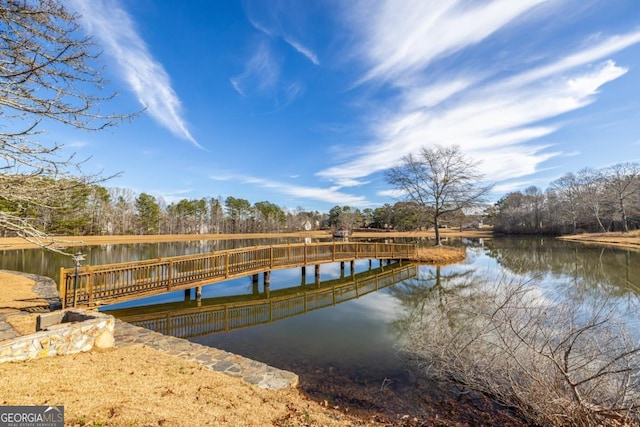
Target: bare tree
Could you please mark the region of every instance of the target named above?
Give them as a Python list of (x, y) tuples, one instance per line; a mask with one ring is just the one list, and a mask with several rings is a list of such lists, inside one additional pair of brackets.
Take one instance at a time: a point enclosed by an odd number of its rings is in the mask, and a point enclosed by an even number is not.
[(603, 182), (603, 176), (602, 171), (589, 168), (584, 168), (578, 172), (577, 177), (581, 191), (581, 197), (587, 209), (596, 221), (598, 226), (598, 230), (605, 233), (607, 230), (602, 221), (602, 214), (605, 197)]
[(66, 191), (80, 181), (87, 183), (91, 178), (79, 176), (79, 162), (72, 157), (58, 157), (62, 146), (57, 143), (45, 143), (37, 140), (44, 131), (43, 126), (49, 121), (58, 122), (78, 129), (97, 130), (116, 124), (127, 116), (117, 115), (102, 115), (97, 106), (113, 96), (91, 95), (102, 91), (105, 81), (92, 65), (97, 57), (89, 38), (80, 34), (77, 16), (69, 12), (63, 3), (55, 0), (0, 0), (0, 116), (5, 124), (0, 130), (0, 200), (13, 209), (0, 209), (0, 228), (39, 242), (44, 234), (29, 217), (19, 213), (27, 205), (47, 205), (53, 209), (55, 200), (46, 197), (39, 186), (42, 179), (49, 179), (69, 185), (58, 185), (57, 192)]
[(558, 213), (560, 218), (565, 219), (571, 224), (571, 233), (574, 234), (577, 232), (577, 225), (581, 207), (583, 203), (580, 198), (581, 192), (580, 184), (574, 173), (568, 173), (551, 183), (551, 190), (557, 197), (560, 209)]
[[(492, 285), (474, 278), (475, 285), (460, 293), (449, 293), (445, 305), (436, 297), (415, 304), (405, 327), (408, 335), (404, 350), (432, 377), (483, 393), (502, 404), (513, 409), (533, 425), (563, 426), (598, 425), (602, 426), (637, 425), (640, 421), (640, 348), (626, 325), (626, 316), (621, 307), (608, 301), (606, 295), (579, 302), (562, 300), (543, 293), (537, 281), (532, 279), (509, 279), (505, 274), (500, 282)], [(461, 286), (458, 282), (446, 283), (439, 287)]]
[(604, 178), (607, 195), (611, 199), (611, 203), (619, 215), (624, 233), (629, 231), (628, 220), (628, 213), (640, 200), (639, 196), (640, 188), (640, 164), (636, 163), (621, 163), (610, 167), (604, 171)]
[(480, 206), (485, 201), (485, 197), (493, 186), (480, 186), (483, 176), (477, 172), (478, 163), (465, 157), (458, 146), (445, 147), (437, 145), (432, 148), (423, 147), (418, 155), (411, 154), (403, 158), (403, 163), (388, 170), (386, 174), (387, 181), (396, 189), (405, 194), (408, 200), (413, 202), (422, 208), (424, 215), (428, 213), (435, 228), (436, 240), (436, 245), (441, 245), (439, 229), (441, 216)]

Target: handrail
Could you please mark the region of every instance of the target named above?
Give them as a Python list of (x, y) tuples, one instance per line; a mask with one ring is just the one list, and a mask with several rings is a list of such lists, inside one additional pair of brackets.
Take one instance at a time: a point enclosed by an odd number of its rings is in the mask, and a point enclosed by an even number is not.
[(304, 243), (246, 247), (206, 253), (93, 266), (78, 267), (76, 276), (76, 268), (60, 269), (60, 290), (63, 307), (82, 305), (92, 306), (101, 303), (118, 301), (205, 285), (229, 279), (272, 270), (307, 265), (359, 259), (416, 259), (416, 246), (411, 244), (360, 242), (320, 242), (309, 244)]
[(226, 331), (277, 321), (358, 298), (416, 276), (418, 269), (414, 264), (403, 265), (397, 264), (385, 269), (370, 270), (344, 279), (334, 279), (311, 285), (304, 285), (274, 291), (269, 295), (263, 293), (204, 299), (196, 305), (196, 301), (189, 301), (166, 303), (142, 307), (118, 309), (104, 312), (129, 323), (169, 335), (184, 338), (191, 338), (217, 332)]

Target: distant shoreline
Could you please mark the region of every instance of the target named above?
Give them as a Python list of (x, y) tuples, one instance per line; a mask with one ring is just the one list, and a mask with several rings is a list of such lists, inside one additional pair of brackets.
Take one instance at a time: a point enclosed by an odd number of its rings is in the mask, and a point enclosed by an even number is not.
[[(90, 246), (112, 244), (152, 243), (187, 241), (210, 240), (248, 239), (271, 238), (302, 238), (329, 239), (333, 237), (330, 230), (320, 230), (318, 231), (267, 233), (221, 234), (182, 234), (160, 235), (120, 235), (98, 236), (57, 236), (43, 241), (44, 244), (57, 248), (80, 246)], [(429, 231), (410, 232), (384, 231), (360, 231), (352, 233), (351, 238), (435, 238), (434, 230)], [(493, 234), (491, 230), (465, 230), (461, 232), (453, 229), (441, 229), (441, 237), (450, 237), (491, 238)], [(38, 245), (17, 237), (0, 238), (0, 250), (38, 249)]]
[(563, 240), (579, 242), (585, 244), (611, 246), (628, 248), (640, 250), (640, 229), (626, 233), (620, 232), (594, 233), (588, 233), (576, 235), (567, 235), (558, 237), (558, 239)]
[[(187, 241), (273, 238), (296, 238), (329, 239), (333, 237), (329, 230), (320, 230), (316, 231), (269, 233), (224, 234), (182, 234), (160, 235), (120, 235), (98, 236), (58, 236), (42, 242), (55, 248), (117, 244), (154, 243)], [(587, 233), (576, 235), (559, 236), (558, 239), (578, 242), (586, 244), (591, 244), (640, 249), (640, 229), (626, 233), (617, 232), (599, 233)], [(356, 239), (371, 238), (435, 238), (434, 230), (405, 232), (393, 231), (355, 231), (350, 236)], [(442, 238), (480, 238), (491, 239), (494, 235), (492, 228), (462, 230), (449, 228), (439, 230)], [(37, 249), (38, 245), (17, 237), (0, 238), (0, 251), (6, 250)]]

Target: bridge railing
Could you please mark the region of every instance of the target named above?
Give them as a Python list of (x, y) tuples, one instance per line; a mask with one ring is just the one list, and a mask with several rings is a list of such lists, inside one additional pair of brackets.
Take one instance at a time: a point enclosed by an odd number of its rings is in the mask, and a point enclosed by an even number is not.
[(112, 313), (123, 321), (168, 335), (184, 338), (189, 338), (273, 322), (357, 298), (416, 276), (418, 267), (411, 265), (397, 267), (372, 275), (364, 272), (364, 277), (355, 277), (351, 280), (325, 287), (320, 284), (320, 288), (310, 288), (302, 292), (264, 298), (257, 300), (237, 301), (233, 302), (171, 310), (159, 310), (155, 312), (134, 314)]
[(77, 271), (73, 268), (61, 269), (60, 278), (60, 290), (63, 306), (89, 305), (166, 292), (219, 282), (227, 279), (275, 269), (358, 259), (415, 259), (417, 246), (410, 244), (356, 242), (321, 242), (310, 244), (292, 244), (249, 247), (230, 250), (141, 261), (80, 267)]

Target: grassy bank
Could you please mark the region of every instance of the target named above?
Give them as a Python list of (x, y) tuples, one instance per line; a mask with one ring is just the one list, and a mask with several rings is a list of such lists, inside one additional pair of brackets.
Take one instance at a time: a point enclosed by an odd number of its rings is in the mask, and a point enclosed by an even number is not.
[(596, 233), (589, 233), (574, 235), (561, 236), (559, 239), (579, 242), (587, 244), (605, 245), (610, 246), (632, 248), (640, 250), (640, 229), (626, 233), (618, 232)]

